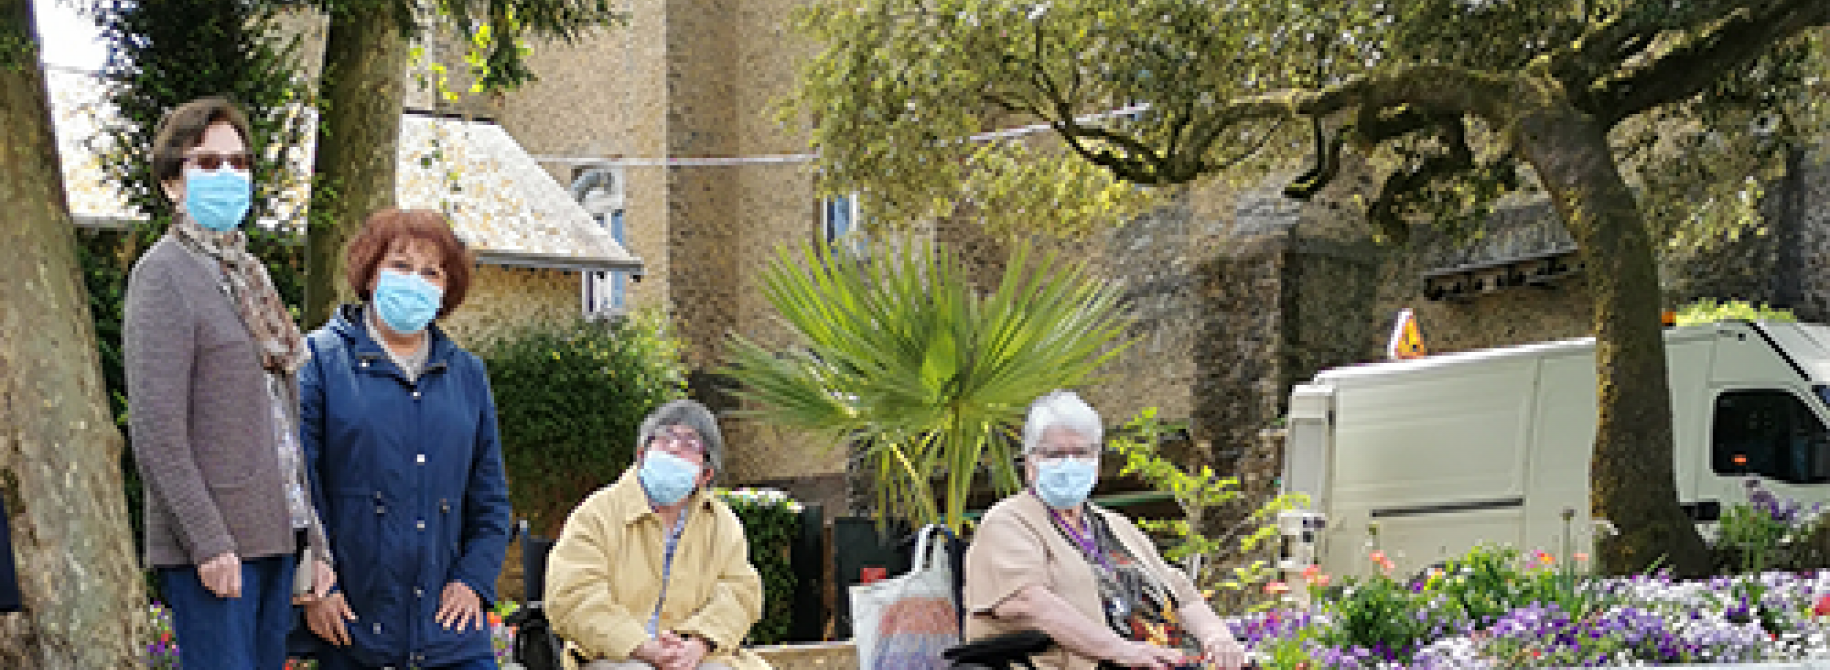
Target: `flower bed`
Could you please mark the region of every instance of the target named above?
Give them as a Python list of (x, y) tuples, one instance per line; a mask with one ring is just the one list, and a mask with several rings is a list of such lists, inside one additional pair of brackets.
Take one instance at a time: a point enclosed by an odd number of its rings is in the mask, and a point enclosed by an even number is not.
[(1309, 570), (1301, 587), (1274, 583), (1266, 590), (1277, 594), (1304, 587), (1313, 599), (1312, 607), (1269, 610), (1236, 619), (1233, 628), (1268, 670), (1319, 670), (1323, 668), (1440, 669), (1607, 667), (1694, 664), (1808, 663), (1813, 667), (1830, 667), (1830, 570), (1766, 570), (1775, 559), (1822, 558), (1803, 548), (1822, 545), (1823, 514), (1779, 500), (1750, 480), (1748, 502), (1725, 513), (1717, 537), (1718, 565), (1744, 574), (1681, 582), (1662, 575), (1602, 579), (1584, 574), (1585, 557), (1575, 553), (1560, 560), (1541, 550), (1528, 555), (1509, 547), (1483, 546), (1413, 579), (1392, 576), (1393, 562), (1376, 550), (1367, 555), (1376, 569), (1371, 578), (1347, 579), (1330, 588), (1328, 576)]
[(1377, 578), (1354, 584), (1326, 597), (1315, 611), (1268, 611), (1239, 619), (1235, 629), (1253, 650), (1265, 658), (1264, 667), (1285, 669), (1310, 668), (1544, 668), (1830, 660), (1829, 624), (1824, 615), (1830, 607), (1830, 572), (1805, 575), (1778, 572), (1686, 582), (1654, 577), (1582, 581), (1560, 597), (1548, 594), (1519, 603), (1504, 600), (1530, 591), (1529, 587), (1510, 594), (1470, 594), (1456, 587), (1478, 577), (1443, 573), (1409, 585)]

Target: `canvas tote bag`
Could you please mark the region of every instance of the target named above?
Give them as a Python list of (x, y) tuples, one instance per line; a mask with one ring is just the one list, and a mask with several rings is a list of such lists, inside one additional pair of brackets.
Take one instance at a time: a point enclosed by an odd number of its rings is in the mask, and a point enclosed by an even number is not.
[(854, 637), (861, 670), (942, 670), (950, 666), (941, 653), (958, 642), (960, 635), (948, 549), (950, 532), (942, 525), (927, 525), (919, 532), (913, 566), (908, 573), (878, 582), (849, 586), (850, 604), (854, 619)]

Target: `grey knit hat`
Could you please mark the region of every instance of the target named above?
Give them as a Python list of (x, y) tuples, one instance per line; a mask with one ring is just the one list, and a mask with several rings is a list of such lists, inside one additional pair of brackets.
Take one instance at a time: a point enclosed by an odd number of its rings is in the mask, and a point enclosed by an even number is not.
[(700, 435), (704, 444), (706, 461), (715, 475), (721, 472), (724, 447), (721, 434), (716, 419), (710, 410), (700, 403), (692, 400), (676, 400), (667, 403), (651, 412), (644, 420), (639, 429), (638, 454), (642, 452), (661, 429), (672, 426), (683, 426), (692, 429)]

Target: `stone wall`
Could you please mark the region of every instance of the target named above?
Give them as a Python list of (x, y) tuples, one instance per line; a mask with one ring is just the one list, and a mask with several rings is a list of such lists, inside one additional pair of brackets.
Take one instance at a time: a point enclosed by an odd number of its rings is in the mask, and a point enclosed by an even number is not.
[[(636, 162), (624, 167), (627, 247), (645, 262), (645, 275), (628, 292), (632, 305), (662, 307), (676, 319), (694, 375), (694, 395), (724, 411), (736, 407), (727, 382), (712, 374), (724, 362), (723, 351), (731, 332), (782, 346), (789, 336), (763, 299), (756, 281), (780, 243), (802, 243), (817, 234), (819, 224), (811, 170), (806, 163), (658, 166), (658, 159), (716, 159), (804, 152), (804, 134), (777, 123), (769, 107), (791, 87), (796, 66), (811, 47), (788, 38), (786, 17), (799, 0), (630, 0), (630, 25), (598, 30), (571, 44), (534, 40), (529, 60), (540, 80), (498, 101), (499, 121), (530, 153), (547, 158), (548, 169), (565, 184), (594, 160)], [(797, 437), (744, 420), (726, 420), (723, 427), (734, 446), (727, 483), (793, 481), (841, 472), (844, 460)]]
[(458, 343), (473, 350), (502, 335), (539, 323), (567, 323), (578, 318), (582, 309), (581, 280), (578, 272), (509, 268), (492, 265), (478, 265), (468, 295), (463, 305), (440, 323), (440, 327)]
[(1455, 301), (1430, 301), (1423, 296), (1425, 273), (1573, 248), (1574, 244), (1547, 203), (1504, 208), (1491, 219), (1478, 237), (1462, 237), (1417, 226), (1407, 242), (1382, 248), (1373, 313), (1377, 321), (1362, 334), (1369, 356), (1382, 358), (1396, 314), (1403, 308), (1413, 309), (1429, 353), (1461, 351), (1588, 335), (1592, 330), (1592, 304), (1580, 273), (1565, 281), (1543, 287), (1508, 288)]
[(1793, 243), (1786, 246), (1788, 260), (1798, 278), (1797, 289), (1787, 304), (1804, 320), (1823, 323), (1830, 322), (1830, 276), (1822, 270), (1830, 267), (1830, 151), (1820, 147), (1801, 155), (1796, 164), (1802, 175), (1798, 186), (1798, 200), (1788, 211), (1795, 219), (1795, 233), (1788, 239)]

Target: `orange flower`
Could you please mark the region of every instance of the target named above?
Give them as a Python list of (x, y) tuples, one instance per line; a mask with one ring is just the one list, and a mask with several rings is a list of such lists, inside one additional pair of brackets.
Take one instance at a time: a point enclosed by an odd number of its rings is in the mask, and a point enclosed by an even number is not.
[(1267, 583), (1264, 588), (1265, 592), (1272, 595), (1280, 595), (1290, 591), (1290, 587), (1285, 582), (1279, 581), (1273, 581)]
[(1549, 565), (1554, 563), (1554, 556), (1543, 550), (1538, 550), (1534, 553), (1534, 557), (1540, 564)]
[(487, 614), (487, 619), (491, 627), (500, 627), (502, 624), (502, 618), (500, 614), (492, 611)]
[(1323, 588), (1327, 587), (1330, 582), (1330, 576), (1326, 574), (1319, 574), (1310, 582), (1313, 586)]
[(1585, 552), (1575, 552), (1572, 557), (1574, 561), (1579, 562), (1585, 562), (1589, 559), (1589, 555)]
[(1321, 572), (1320, 566), (1318, 565), (1311, 564), (1302, 571), (1302, 574), (1305, 580), (1313, 582)]
[(1381, 550), (1374, 550), (1368, 555), (1373, 562), (1382, 564), (1388, 561), (1386, 554)]

